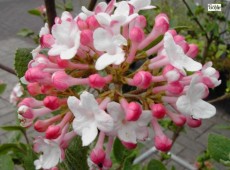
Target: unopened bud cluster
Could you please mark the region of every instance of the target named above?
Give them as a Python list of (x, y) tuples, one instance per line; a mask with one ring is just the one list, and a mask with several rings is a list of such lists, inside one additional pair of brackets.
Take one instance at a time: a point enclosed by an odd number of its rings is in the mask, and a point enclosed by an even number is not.
[[(40, 45), (32, 51), (33, 57), (29, 64), (23, 80), (27, 85), (27, 89), (31, 96), (24, 99), (18, 104), (18, 115), (21, 121), (21, 125), (26, 127), (33, 126), (35, 130), (42, 134), (34, 140), (34, 150), (39, 153), (43, 152), (35, 163), (37, 169), (43, 168), (48, 169), (54, 167), (65, 158), (64, 152), (72, 138), (81, 135), (83, 146), (89, 145), (97, 139), (96, 145), (89, 155), (88, 163), (91, 168), (109, 169), (112, 165), (110, 155), (115, 137), (119, 139), (126, 148), (131, 149), (137, 147), (137, 142), (146, 140), (149, 136), (149, 126), (154, 132), (153, 142), (158, 150), (166, 152), (170, 150), (173, 142), (163, 132), (158, 120), (168, 118), (172, 120), (176, 126), (182, 126), (186, 124), (191, 127), (197, 127), (201, 125), (201, 119), (209, 118), (215, 115), (217, 109), (203, 100), (208, 94), (208, 88), (214, 88), (220, 84), (219, 75), (210, 62), (203, 65), (194, 60), (198, 53), (197, 45), (188, 43), (183, 36), (170, 29), (169, 20), (166, 14), (162, 13), (156, 16), (154, 25), (150, 33), (146, 33), (145, 29), (147, 24), (146, 17), (138, 14), (139, 10), (151, 9), (150, 0), (143, 1), (139, 0), (122, 1), (118, 3), (114, 0), (107, 4), (103, 2), (98, 4), (93, 12), (82, 6), (82, 12), (74, 18), (69, 12), (64, 12), (61, 18), (57, 17), (51, 31), (47, 27), (47, 23), (40, 31)], [(36, 100), (36, 96), (43, 94), (43, 100)]]

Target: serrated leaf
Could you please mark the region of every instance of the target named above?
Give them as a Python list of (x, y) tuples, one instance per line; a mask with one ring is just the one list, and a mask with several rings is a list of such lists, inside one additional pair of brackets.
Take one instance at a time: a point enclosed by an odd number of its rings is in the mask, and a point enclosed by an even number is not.
[(41, 12), (37, 9), (32, 9), (28, 11), (29, 14), (37, 16), (41, 16)]
[(87, 162), (87, 158), (89, 147), (83, 147), (82, 145), (81, 138), (79, 137), (75, 137), (77, 138), (73, 139), (69, 145), (68, 149), (65, 152), (65, 158), (64, 162), (59, 165), (63, 168), (61, 169), (71, 170), (82, 169), (86, 170), (89, 169), (88, 166)]
[(167, 168), (163, 165), (165, 164), (161, 164), (163, 163), (157, 160), (154, 159), (150, 161), (147, 167), (147, 170), (167, 170)]
[(26, 48), (21, 48), (17, 50), (15, 56), (15, 61), (14, 65), (16, 73), (19, 78), (23, 77), (27, 69), (28, 64), (32, 59), (32, 55), (31, 53), (32, 49)]
[(24, 37), (30, 37), (28, 36), (34, 35), (34, 31), (30, 29), (24, 28), (22, 29), (16, 34)]
[(0, 94), (2, 94), (5, 90), (7, 85), (5, 84), (0, 84)]
[(3, 170), (14, 170), (14, 164), (11, 157), (8, 155), (0, 155), (0, 169)]
[(122, 144), (118, 138), (116, 138), (113, 146), (113, 153), (116, 160), (116, 161), (120, 163), (124, 161), (126, 157), (130, 155), (132, 152), (131, 150), (127, 150)]
[(219, 162), (222, 160), (223, 161), (229, 161), (230, 147), (230, 139), (224, 136), (216, 134), (210, 134), (208, 137), (208, 151), (211, 157), (215, 160)]

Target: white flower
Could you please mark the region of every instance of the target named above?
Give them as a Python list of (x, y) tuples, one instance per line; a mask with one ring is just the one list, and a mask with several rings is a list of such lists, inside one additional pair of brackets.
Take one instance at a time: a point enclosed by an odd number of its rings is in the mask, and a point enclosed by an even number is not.
[(50, 33), (48, 25), (48, 23), (45, 23), (44, 27), (42, 27), (39, 33), (39, 37), (43, 37), (42, 36)]
[(139, 15), (136, 13), (132, 13), (134, 14), (129, 15), (130, 7), (128, 3), (124, 1), (123, 1), (119, 3), (118, 3), (117, 7), (113, 14), (111, 15), (105, 12), (101, 12), (96, 15), (96, 18), (99, 24), (104, 27), (108, 27), (113, 30), (114, 33), (116, 33), (120, 32), (120, 27), (127, 24), (131, 21), (136, 17)]
[(169, 33), (165, 33), (164, 40), (164, 47), (163, 54), (165, 54), (167, 56), (170, 63), (172, 65), (181, 71), (185, 74), (184, 68), (185, 69), (188, 71), (197, 71), (201, 69), (202, 67), (202, 65), (198, 62), (195, 61), (191, 58), (185, 55), (182, 48), (174, 42), (174, 40), (171, 34)]
[(192, 78), (190, 86), (189, 86), (187, 91), (186, 94), (179, 97), (176, 103), (177, 108), (181, 113), (189, 115), (196, 119), (204, 119), (209, 118), (215, 115), (216, 113), (216, 109), (214, 106), (203, 100), (202, 99), (203, 95), (204, 97), (206, 92), (207, 86), (202, 83), (198, 83), (199, 76)]
[(75, 97), (72, 96), (68, 98), (68, 101), (67, 101), (69, 109), (73, 112), (75, 118), (73, 122), (73, 128), (76, 133), (82, 136), (83, 147), (84, 146), (86, 146), (90, 144), (96, 137), (98, 133), (98, 129), (104, 132), (109, 132), (113, 130), (113, 121), (112, 117), (103, 110), (99, 108), (99, 106), (93, 95), (85, 91), (80, 96), (80, 100), (79, 100)]
[(121, 47), (123, 45), (127, 45), (127, 41), (121, 34), (113, 35), (104, 29), (103, 28), (99, 28), (97, 29), (96, 29), (93, 35), (94, 41), (94, 45), (97, 50), (102, 51), (106, 51), (106, 53), (100, 56), (98, 60), (97, 61), (95, 66), (97, 70), (101, 70), (108, 66), (108, 65), (113, 64), (118, 65), (122, 63), (125, 59), (125, 54)]
[(214, 68), (212, 66), (212, 62), (207, 62), (209, 63), (206, 63), (203, 67), (201, 71), (202, 75), (203, 82), (209, 87), (212, 88), (219, 86), (221, 84), (221, 80), (218, 80), (219, 76), (219, 75), (218, 71)]
[(75, 56), (80, 45), (80, 32), (78, 29), (76, 22), (72, 20), (73, 21), (67, 21), (63, 20), (60, 24), (55, 24), (52, 28), (52, 33), (54, 40), (55, 38), (55, 42), (52, 46), (48, 53), (49, 55), (53, 56), (60, 55), (60, 58), (63, 59), (70, 59), (74, 57)]
[(34, 163), (36, 167), (36, 169), (42, 169), (40, 168), (49, 169), (55, 166), (60, 162), (63, 160), (64, 151), (63, 150), (59, 145), (57, 142), (51, 140), (45, 139), (43, 137), (39, 137), (35, 139), (34, 144), (34, 151), (38, 153), (42, 152), (42, 155), (40, 155), (39, 159), (34, 161)]
[(113, 117), (114, 121), (114, 131), (110, 134), (114, 135), (114, 134), (118, 136), (122, 141), (127, 142), (133, 143), (137, 143), (137, 139), (142, 140), (146, 139), (148, 135), (148, 130), (147, 126), (151, 119), (151, 112), (149, 111), (143, 111), (140, 117), (137, 121), (126, 121), (125, 118), (125, 113), (121, 106), (118, 103), (114, 102), (110, 102), (107, 106), (107, 110), (109, 114)]
[(138, 12), (140, 10), (145, 10), (154, 8), (156, 7), (151, 5), (151, 0), (130, 0), (128, 3), (132, 5), (133, 5), (135, 13), (136, 12)]
[(23, 87), (19, 84), (21, 83), (17, 83), (13, 89), (10, 95), (10, 103), (14, 104), (15, 105), (16, 105), (20, 98), (21, 96), (22, 98), (23, 92)]

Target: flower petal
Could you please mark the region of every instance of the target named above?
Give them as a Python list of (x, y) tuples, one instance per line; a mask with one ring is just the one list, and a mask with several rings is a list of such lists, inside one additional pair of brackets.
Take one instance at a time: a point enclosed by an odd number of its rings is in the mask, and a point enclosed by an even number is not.
[(94, 141), (98, 133), (98, 131), (95, 123), (92, 123), (87, 126), (89, 127), (84, 128), (82, 132), (82, 142), (83, 146), (87, 146)]
[(189, 98), (187, 96), (183, 95), (184, 96), (180, 96), (177, 101), (176, 104), (177, 108), (182, 114), (191, 115), (191, 104)]
[(74, 47), (61, 52), (60, 57), (62, 59), (66, 60), (71, 59), (75, 56), (77, 52), (78, 46), (76, 47), (77, 46)]
[(201, 100), (199, 100), (193, 105), (192, 110), (192, 114), (193, 118), (198, 119), (205, 119), (213, 117), (216, 113), (216, 108), (212, 105), (207, 102), (204, 101), (200, 99)]
[(152, 115), (151, 111), (147, 110), (144, 110), (141, 115), (137, 122), (138, 125), (141, 126), (147, 126), (147, 124), (151, 121), (151, 117)]
[(96, 119), (98, 129), (102, 130), (104, 132), (109, 132), (113, 130), (114, 124), (112, 117), (104, 111), (102, 110), (99, 112), (95, 113), (95, 121)]
[(114, 15), (119, 15), (128, 16), (129, 14), (129, 6), (127, 2), (123, 1), (119, 3), (115, 11), (114, 10)]
[(125, 115), (125, 114), (119, 103), (114, 102), (110, 102), (109, 104), (108, 102), (107, 109), (108, 113), (110, 114), (115, 122), (122, 121), (124, 119)]
[(103, 69), (111, 64), (112, 64), (118, 65), (121, 64), (125, 59), (124, 55), (125, 56), (124, 52), (120, 52), (122, 53), (118, 53), (113, 55), (106, 53), (99, 57), (97, 61), (96, 62), (95, 68), (98, 70), (102, 70)]
[(118, 136), (120, 140), (127, 142), (133, 143), (137, 143), (136, 140), (136, 135), (135, 130), (132, 124), (129, 123), (129, 124), (122, 126), (118, 131)]
[(183, 67), (188, 71), (197, 71), (201, 69), (202, 67), (201, 63), (198, 62), (193, 60), (193, 59), (185, 55), (184, 58), (183, 63)]
[(99, 106), (94, 96), (92, 96), (94, 95), (86, 91), (84, 91), (80, 96), (80, 101), (81, 99), (80, 106), (81, 106), (87, 110), (91, 111), (92, 112), (96, 112), (100, 110), (99, 107)]
[(110, 15), (109, 15), (106, 13), (100, 13), (96, 15), (96, 18), (100, 25), (103, 26), (109, 26), (111, 21), (111, 19)]
[(111, 41), (112, 37), (113, 36), (109, 34), (105, 29), (99, 28), (95, 30), (93, 34), (94, 44), (95, 48), (100, 51), (106, 51), (111, 48), (113, 48), (113, 45)]
[(145, 140), (148, 136), (148, 128), (146, 127), (137, 127), (135, 130), (137, 138), (137, 139), (141, 140)]
[(74, 115), (77, 116), (74, 114), (78, 114), (79, 113), (75, 111), (78, 110), (79, 104), (80, 102), (78, 98), (77, 100), (77, 98), (73, 96), (69, 96), (67, 100), (67, 104), (69, 108)]

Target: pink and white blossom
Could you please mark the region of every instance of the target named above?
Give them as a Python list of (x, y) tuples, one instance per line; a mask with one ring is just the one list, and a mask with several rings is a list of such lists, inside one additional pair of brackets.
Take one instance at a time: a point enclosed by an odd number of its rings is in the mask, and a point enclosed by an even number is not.
[(80, 95), (80, 100), (73, 96), (70, 96), (67, 101), (69, 109), (71, 110), (75, 117), (74, 121), (73, 122), (73, 127), (74, 131), (82, 137), (83, 146), (86, 146), (93, 142), (97, 136), (98, 132), (98, 129), (104, 132), (109, 132), (113, 130), (113, 118), (103, 110), (101, 109), (100, 108), (98, 104), (93, 95), (85, 91)]

